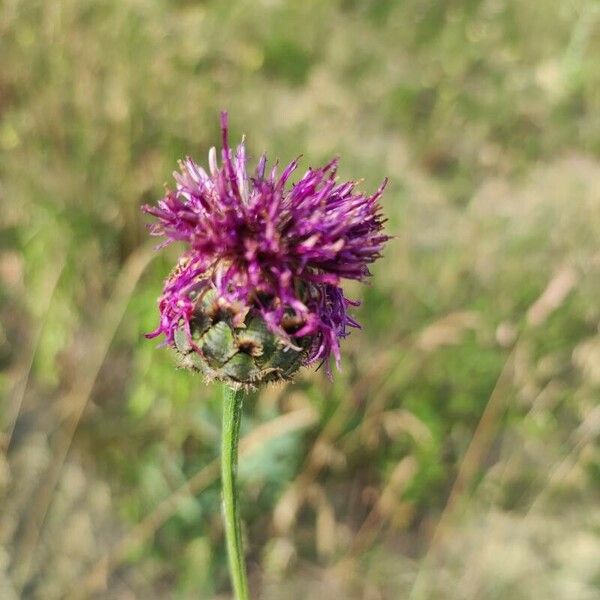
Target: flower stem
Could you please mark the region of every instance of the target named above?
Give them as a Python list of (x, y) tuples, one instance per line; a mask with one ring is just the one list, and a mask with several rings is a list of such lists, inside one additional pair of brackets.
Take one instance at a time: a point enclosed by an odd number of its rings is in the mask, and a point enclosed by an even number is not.
[(223, 513), (228, 554), (230, 575), (232, 582), (236, 600), (249, 600), (249, 595), (239, 517), (238, 513), (236, 483), (238, 448), (243, 399), (243, 392), (233, 390), (227, 386), (223, 386), (223, 411), (221, 461)]

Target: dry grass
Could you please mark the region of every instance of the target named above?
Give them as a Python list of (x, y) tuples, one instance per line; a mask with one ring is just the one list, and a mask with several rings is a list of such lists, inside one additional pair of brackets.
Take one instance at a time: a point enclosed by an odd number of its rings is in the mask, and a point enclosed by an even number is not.
[(235, 134), (247, 133), (253, 156), (264, 148), (285, 160), (302, 151), (310, 165), (341, 152), (343, 176), (365, 177), (368, 190), (389, 174), (386, 211), (394, 238), (368, 289), (350, 288), (364, 302), (359, 316), (365, 330), (350, 337), (344, 349), (344, 370), (329, 384), (320, 373), (308, 373), (288, 387), (266, 389), (247, 403), (242, 480), (252, 586), (256, 596), (269, 600), (327, 596), (361, 600), (591, 599), (598, 596), (599, 515), (597, 511), (600, 362), (599, 322), (600, 138), (597, 55), (600, 14), (594, 1), (559, 2), (315, 2), (207, 3), (74, 0), (53, 3), (9, 0), (0, 5), (0, 235), (0, 378), (2, 438), (0, 469), (0, 598), (44, 600), (79, 597), (118, 598), (226, 598), (227, 591), (218, 495), (219, 395), (174, 368), (169, 356), (141, 338), (156, 322), (155, 298), (170, 259), (151, 257), (137, 206), (158, 196), (178, 157), (190, 152), (200, 159), (217, 136), (217, 109), (229, 107)]

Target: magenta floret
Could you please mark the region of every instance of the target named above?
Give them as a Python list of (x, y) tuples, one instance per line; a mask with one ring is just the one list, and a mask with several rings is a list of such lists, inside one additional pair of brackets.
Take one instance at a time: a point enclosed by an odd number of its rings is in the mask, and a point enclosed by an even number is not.
[[(254, 176), (247, 175), (245, 149), (243, 140), (234, 155), (228, 144), (227, 114), (221, 113), (222, 146), (220, 167), (213, 147), (210, 152), (208, 173), (190, 158), (180, 161), (180, 172), (173, 173), (177, 184), (155, 205), (142, 208), (158, 220), (150, 228), (152, 235), (165, 236), (165, 244), (180, 241), (186, 245), (179, 268), (167, 281), (159, 302), (160, 324), (150, 337), (164, 334), (167, 343), (172, 344), (176, 329), (183, 325), (188, 333), (195, 306), (189, 291), (197, 292), (199, 284), (213, 287), (225, 302), (240, 304), (259, 313), (272, 331), (293, 345), (294, 339), (309, 336), (313, 339), (305, 363), (328, 359), (331, 353), (339, 365), (339, 342), (357, 322), (348, 315), (348, 308), (359, 304), (346, 298), (340, 284), (343, 279), (364, 280), (370, 275), (368, 265), (379, 258), (388, 236), (382, 233), (384, 221), (379, 202), (386, 180), (372, 196), (355, 191), (356, 181), (339, 183), (336, 178), (337, 158), (318, 169), (309, 168), (296, 184), (288, 185), (288, 181), (299, 160), (292, 161), (279, 175), (277, 165), (267, 172), (265, 155), (259, 159)], [(283, 327), (284, 317), (297, 323), (293, 333)]]

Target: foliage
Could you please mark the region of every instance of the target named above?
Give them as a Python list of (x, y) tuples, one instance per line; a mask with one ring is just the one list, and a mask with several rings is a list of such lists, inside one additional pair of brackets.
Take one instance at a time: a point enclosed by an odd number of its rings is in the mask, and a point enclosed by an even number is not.
[[(592, 504), (600, 475), (598, 392), (600, 384), (599, 290), (600, 180), (599, 9), (593, 0), (524, 2), (520, 0), (290, 2), (93, 0), (52, 2), (8, 0), (0, 5), (0, 375), (3, 453), (0, 457), (0, 597), (53, 599), (98, 591), (99, 597), (206, 598), (226, 591), (225, 558), (219, 508), (218, 470), (220, 393), (174, 367), (172, 356), (142, 338), (156, 324), (156, 298), (174, 257), (156, 256), (147, 244), (140, 204), (156, 199), (182, 154), (201, 159), (218, 139), (216, 114), (228, 108), (234, 140), (246, 132), (253, 158), (265, 149), (285, 163), (302, 150), (309, 165), (341, 153), (340, 177), (362, 176), (368, 192), (387, 174), (391, 180), (384, 204), (392, 240), (368, 290), (351, 289), (364, 300), (358, 316), (364, 327), (344, 344), (342, 370), (330, 384), (321, 372), (307, 372), (292, 385), (270, 388), (247, 402), (242, 432), (242, 512), (249, 542), (251, 586), (269, 599), (332, 595), (351, 598), (544, 598), (592, 599), (598, 590), (598, 515)], [(489, 558), (508, 556), (516, 535), (519, 563)]]

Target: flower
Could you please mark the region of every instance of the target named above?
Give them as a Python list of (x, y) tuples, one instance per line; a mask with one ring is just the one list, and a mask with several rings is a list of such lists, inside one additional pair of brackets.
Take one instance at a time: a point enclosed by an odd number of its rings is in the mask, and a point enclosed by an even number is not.
[(176, 184), (155, 206), (144, 206), (143, 210), (158, 220), (150, 226), (150, 234), (166, 238), (164, 244), (183, 241), (185, 249), (177, 267), (168, 278), (159, 302), (160, 324), (148, 337), (164, 335), (166, 342), (196, 359), (205, 357), (206, 351), (197, 343), (198, 323), (211, 313), (213, 321), (227, 321), (234, 335), (244, 332), (249, 319), (260, 320), (284, 351), (295, 351), (302, 365), (324, 360), (329, 371), (329, 358), (332, 353), (339, 368), (340, 342), (357, 323), (348, 313), (348, 308), (359, 304), (345, 297), (340, 284), (345, 279), (364, 281), (370, 274), (368, 265), (377, 259), (389, 237), (382, 232), (384, 222), (379, 202), (386, 180), (372, 196), (356, 192), (356, 181), (338, 182), (336, 176), (337, 158), (318, 169), (309, 168), (295, 184), (287, 184), (298, 163), (298, 159), (293, 161), (279, 174), (277, 164), (268, 170), (266, 155), (261, 156), (253, 176), (249, 176), (246, 169), (246, 153), (243, 138), (235, 153), (229, 148), (227, 113), (221, 114), (222, 146), (220, 166), (215, 148), (211, 148), (208, 158), (209, 173), (188, 157), (180, 163), (180, 172), (174, 172)]

